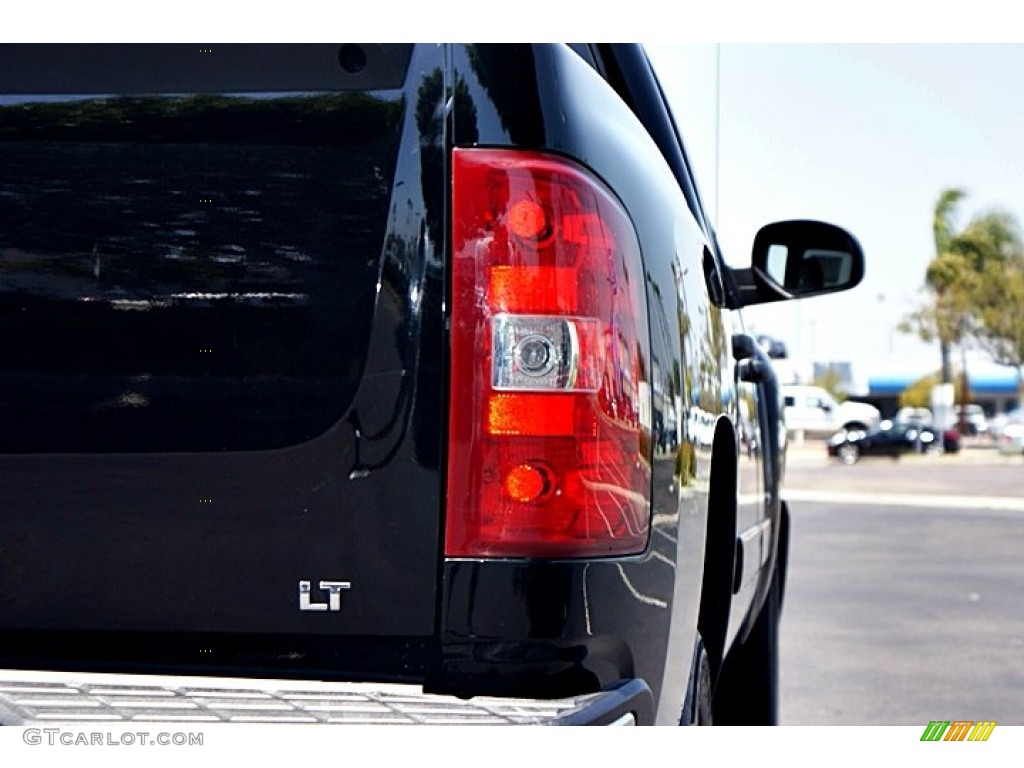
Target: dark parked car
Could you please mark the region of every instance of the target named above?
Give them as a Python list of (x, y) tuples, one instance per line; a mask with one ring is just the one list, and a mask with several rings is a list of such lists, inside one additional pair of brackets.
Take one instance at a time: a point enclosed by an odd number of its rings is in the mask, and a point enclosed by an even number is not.
[(727, 267), (710, 226), (670, 108), (642, 48), (632, 45), (344, 45), (0, 46), (0, 318), (4, 327), (0, 408), (0, 668), (0, 719), (23, 723), (188, 715), (193, 708), (223, 720), (260, 718), (320, 722), (772, 723), (776, 716), (778, 624), (785, 582), (789, 518), (782, 496), (781, 403), (770, 360), (744, 329), (742, 306), (840, 291), (860, 282), (864, 264), (856, 239), (837, 227), (807, 220), (768, 224), (758, 234), (744, 268)]
[[(863, 456), (882, 456), (896, 458), (906, 453), (917, 452), (939, 451), (943, 450), (944, 443), (937, 431), (930, 426), (911, 421), (896, 422), (885, 420), (876, 428), (868, 430), (845, 430), (837, 433), (830, 438), (827, 444), (828, 455), (839, 459), (845, 464), (854, 464)], [(944, 437), (948, 441), (956, 437), (954, 429), (952, 434)]]

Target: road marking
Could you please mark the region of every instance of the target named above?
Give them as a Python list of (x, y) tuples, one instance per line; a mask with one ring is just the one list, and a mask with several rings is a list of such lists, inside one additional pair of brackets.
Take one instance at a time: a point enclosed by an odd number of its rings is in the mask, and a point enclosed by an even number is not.
[(787, 501), (882, 506), (902, 506), (933, 509), (979, 509), (1018, 512), (1024, 512), (1024, 498), (979, 496), (881, 493), (861, 493), (788, 489), (783, 492), (783, 496)]

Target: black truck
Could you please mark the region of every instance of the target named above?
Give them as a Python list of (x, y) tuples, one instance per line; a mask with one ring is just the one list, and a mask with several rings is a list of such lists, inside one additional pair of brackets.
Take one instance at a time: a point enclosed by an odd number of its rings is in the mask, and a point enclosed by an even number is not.
[(863, 277), (861, 247), (845, 230), (815, 221), (776, 222), (759, 231), (744, 269), (724, 264), (671, 111), (642, 47), (635, 45), (308, 45), (6, 45), (0, 54), (0, 723), (151, 719), (172, 707), (177, 721), (462, 722), (635, 724), (772, 723), (776, 719), (778, 625), (785, 583), (789, 518), (780, 492), (785, 448), (778, 391), (769, 360), (742, 324), (743, 306), (844, 290)]

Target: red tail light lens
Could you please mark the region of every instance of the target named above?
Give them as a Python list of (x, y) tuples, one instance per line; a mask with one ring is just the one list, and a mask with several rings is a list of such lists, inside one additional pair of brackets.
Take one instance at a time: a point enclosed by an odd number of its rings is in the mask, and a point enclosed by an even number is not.
[(536, 153), (486, 149), (453, 150), (453, 270), (448, 486), (446, 554), (453, 557), (582, 557), (638, 553), (646, 548), (650, 510), (650, 404), (647, 316), (639, 247), (631, 222), (616, 198), (589, 172), (566, 160)]

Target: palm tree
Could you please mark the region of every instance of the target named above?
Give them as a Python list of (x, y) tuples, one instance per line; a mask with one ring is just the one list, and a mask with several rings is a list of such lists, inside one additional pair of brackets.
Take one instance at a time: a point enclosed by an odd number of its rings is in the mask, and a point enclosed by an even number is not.
[(956, 305), (955, 287), (959, 272), (952, 247), (958, 236), (954, 226), (954, 219), (958, 204), (966, 195), (965, 189), (957, 188), (948, 188), (942, 191), (935, 206), (933, 217), (933, 231), (935, 255), (926, 272), (926, 284), (934, 295), (933, 315), (934, 333), (939, 342), (941, 361), (941, 383), (952, 383), (951, 352), (953, 344), (961, 340), (963, 329), (962, 316)]
[(959, 202), (967, 195), (963, 189), (949, 188), (942, 191), (934, 207), (933, 226), (935, 254), (926, 269), (925, 284), (929, 297), (924, 305), (904, 319), (900, 330), (916, 333), (926, 342), (939, 341), (942, 384), (953, 380), (951, 354), (954, 345), (964, 343), (968, 335), (999, 364), (1018, 367), (1018, 375), (1024, 362), (1024, 251), (1019, 226), (1013, 216), (1003, 211), (996, 210), (977, 215), (963, 229), (957, 229), (954, 221)]

